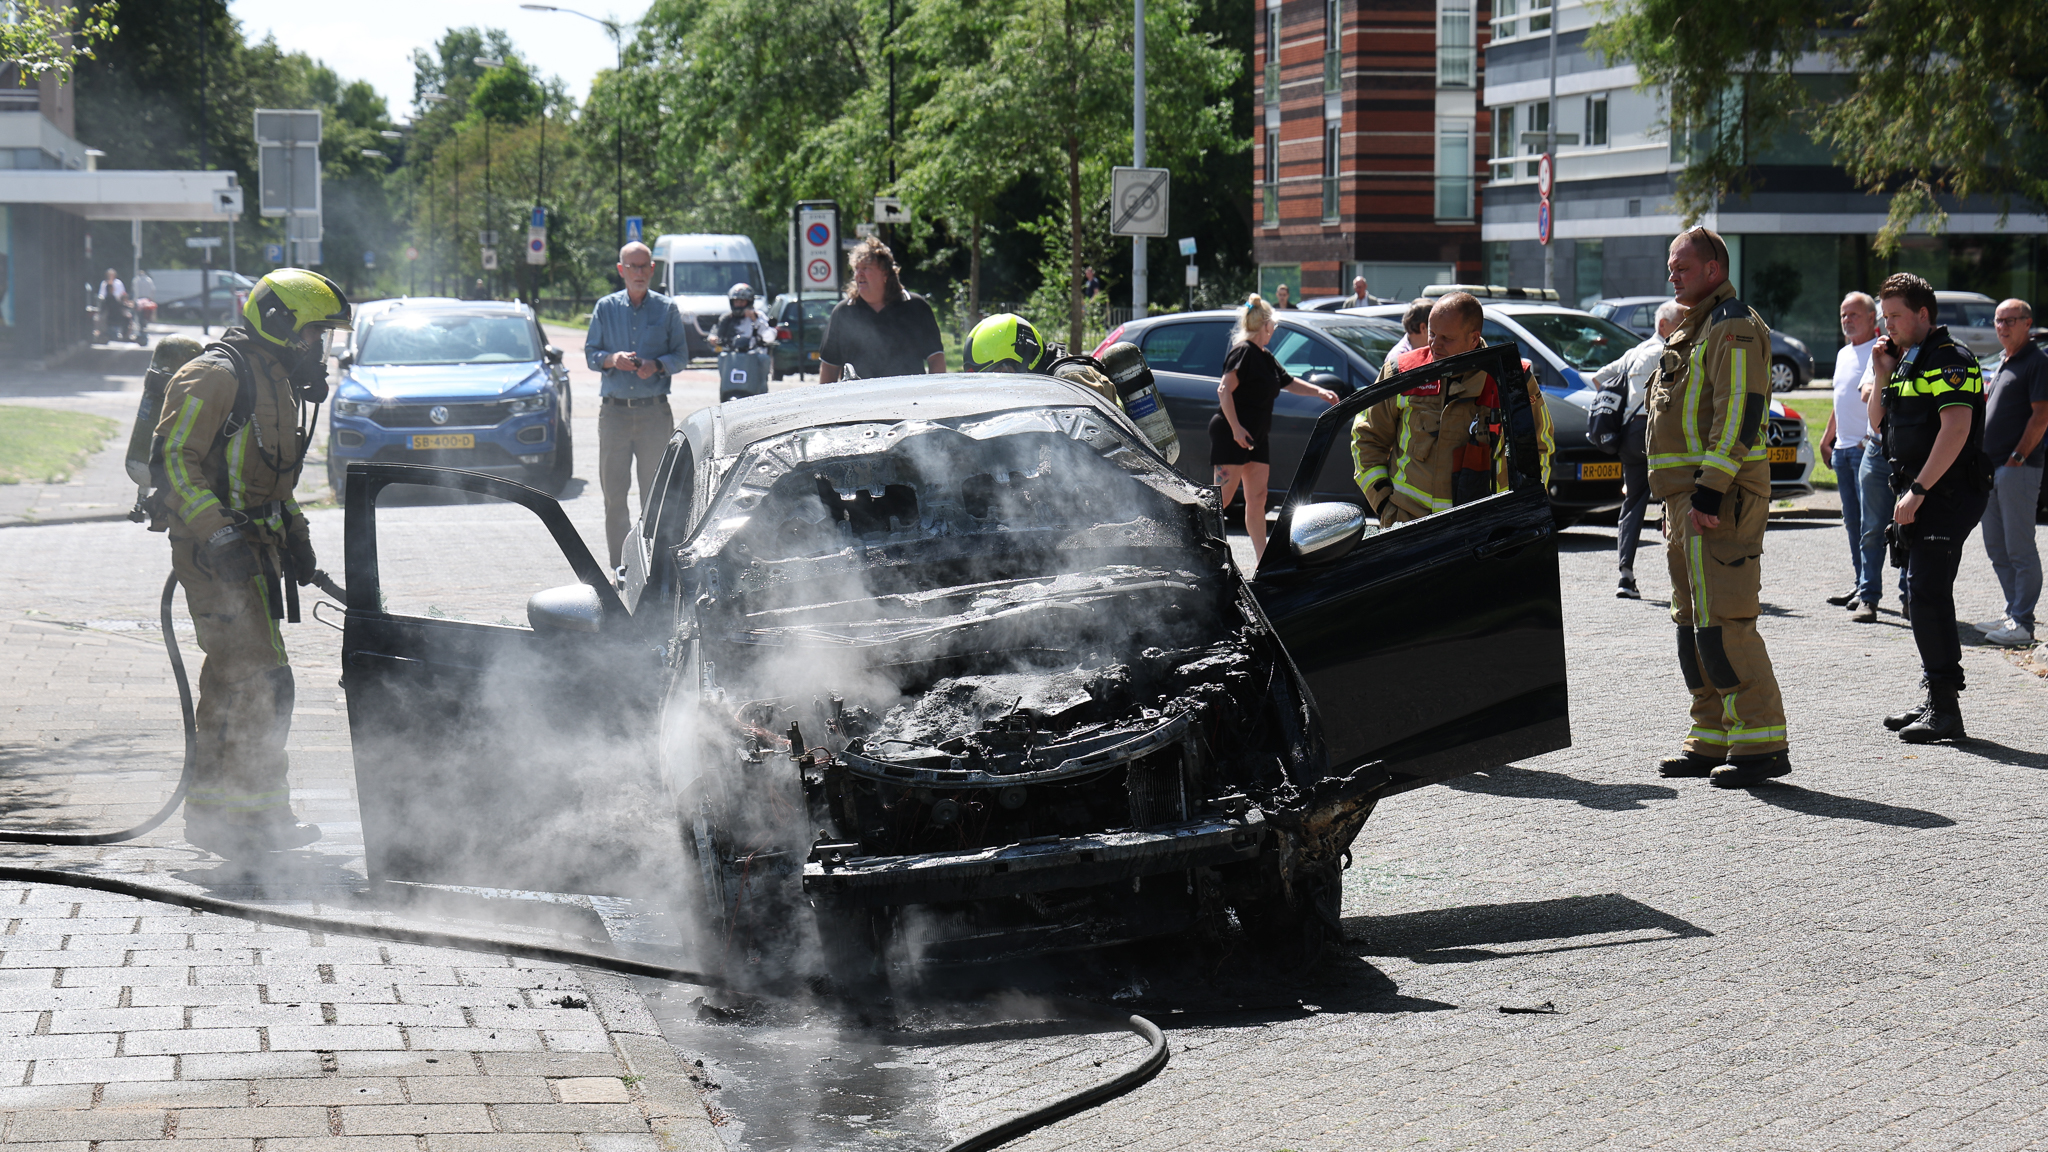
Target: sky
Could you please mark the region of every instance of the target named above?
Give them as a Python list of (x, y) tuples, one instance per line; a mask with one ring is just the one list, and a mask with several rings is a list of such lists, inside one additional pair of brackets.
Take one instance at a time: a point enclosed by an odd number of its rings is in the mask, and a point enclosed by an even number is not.
[[(572, 15), (521, 10), (518, 0), (348, 0), (344, 3), (307, 4), (302, 0), (230, 0), (229, 12), (241, 22), (245, 38), (254, 44), (270, 33), (286, 51), (302, 51), (332, 67), (344, 80), (367, 79), (385, 98), (395, 120), (409, 119), (412, 96), (412, 51), (430, 47), (451, 27), (499, 27), (506, 31), (523, 57), (543, 76), (561, 76), (573, 97), (581, 101), (597, 71), (614, 66), (615, 54), (610, 37), (599, 24)], [(597, 17), (635, 18), (645, 5), (614, 6), (606, 0), (570, 1), (567, 5)]]

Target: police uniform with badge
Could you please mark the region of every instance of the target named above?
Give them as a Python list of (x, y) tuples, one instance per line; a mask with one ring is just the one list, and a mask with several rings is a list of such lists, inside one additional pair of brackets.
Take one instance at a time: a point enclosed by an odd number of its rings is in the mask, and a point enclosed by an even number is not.
[(187, 841), (231, 860), (312, 843), (321, 830), (298, 820), (290, 807), (285, 750), (296, 690), (279, 624), (294, 613), (297, 588), (319, 577), (308, 525), (293, 496), (326, 390), (324, 332), (351, 327), (352, 307), (336, 283), (314, 272), (283, 267), (265, 275), (248, 297), (244, 321), (175, 372), (165, 390), (152, 458), (158, 476), (155, 529), (169, 530), (174, 573), (185, 592), (205, 661), (200, 677), (195, 768), (185, 807)]
[[(1910, 599), (1910, 620), (1922, 664), (1927, 697), (1919, 706), (1887, 717), (1884, 723), (1911, 744), (1965, 736), (1957, 696), (1965, 688), (1953, 593), (1963, 545), (1982, 517), (1990, 495), (1992, 464), (1983, 453), (1986, 399), (1980, 365), (1973, 354), (1953, 339), (1945, 326), (1934, 326), (1922, 341), (1905, 352), (1882, 394), (1883, 419), (1880, 431), (1895, 494), (1921, 497), (1910, 524), (1892, 524), (1894, 564), (1903, 568), (1901, 584)], [(1930, 486), (1921, 481), (1941, 429), (1943, 412), (1960, 405), (1970, 413), (1968, 434), (1957, 456)]]
[[(1781, 692), (1756, 622), (1760, 611), (1761, 558), (1771, 494), (1766, 436), (1769, 425), (1769, 328), (1725, 280), (1692, 307), (1668, 340), (1650, 387), (1647, 452), (1651, 492), (1662, 500), (1674, 624), (1681, 671), (1691, 697), (1691, 725), (1681, 753), (1660, 762), (1665, 776), (1711, 776), (1717, 786), (1742, 787), (1790, 772)], [(1716, 255), (1725, 269), (1725, 245), (1702, 229)], [(1694, 524), (1694, 510), (1719, 522), (1709, 529)]]

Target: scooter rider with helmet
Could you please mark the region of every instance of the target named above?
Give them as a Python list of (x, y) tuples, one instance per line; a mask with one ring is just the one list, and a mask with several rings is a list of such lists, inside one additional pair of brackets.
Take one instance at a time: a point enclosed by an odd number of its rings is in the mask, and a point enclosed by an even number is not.
[(713, 343), (721, 352), (746, 352), (760, 350), (774, 344), (774, 330), (753, 307), (757, 295), (749, 284), (742, 282), (734, 284), (728, 294), (730, 311), (719, 319), (712, 335)]
[(318, 570), (306, 519), (293, 496), (327, 390), (324, 338), (329, 330), (352, 328), (352, 305), (335, 282), (308, 269), (280, 268), (266, 274), (249, 295), (241, 322), (177, 371), (168, 384), (158, 425), (163, 522), (171, 539), (173, 571), (185, 591), (204, 659), (197, 708), (196, 762), (185, 806), (186, 838), (191, 844), (232, 860), (303, 846), (320, 838), (319, 827), (299, 821), (289, 805), (286, 741), (296, 693), (280, 629), (286, 598), (296, 608), (296, 586), (310, 583)]

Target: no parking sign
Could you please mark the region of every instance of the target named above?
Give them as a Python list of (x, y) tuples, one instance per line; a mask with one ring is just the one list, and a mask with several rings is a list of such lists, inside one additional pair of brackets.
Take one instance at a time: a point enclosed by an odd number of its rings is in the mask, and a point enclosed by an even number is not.
[(798, 213), (800, 291), (806, 293), (834, 294), (839, 288), (837, 208), (817, 207), (800, 207)]

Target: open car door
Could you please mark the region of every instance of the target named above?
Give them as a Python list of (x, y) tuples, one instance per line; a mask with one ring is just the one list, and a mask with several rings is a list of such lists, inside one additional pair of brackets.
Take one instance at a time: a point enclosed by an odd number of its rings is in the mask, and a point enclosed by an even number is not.
[[(347, 472), (346, 551), (348, 604), (343, 643), (343, 672), (369, 876), (374, 879), (595, 894), (646, 892), (675, 858), (677, 834), (656, 775), (653, 741), (665, 672), (659, 651), (639, 639), (617, 594), (555, 499), (514, 482), (475, 472), (406, 464), (358, 463)], [(437, 571), (435, 545), (465, 519), (487, 529), (486, 541), (522, 533), (529, 546), (468, 558), (484, 578), (466, 583)], [(465, 605), (508, 592), (526, 599), (526, 620), (462, 620)], [(451, 609), (413, 604), (394, 588), (408, 577), (422, 582)], [(560, 575), (563, 560), (577, 583), (554, 587), (495, 587)], [(547, 549), (534, 517), (561, 555), (529, 555)], [(380, 550), (379, 505), (388, 501), (384, 542)]]
[[(1343, 779), (1346, 792), (1374, 791), (1382, 796), (1559, 749), (1570, 743), (1556, 532), (1540, 470), (1535, 426), (1516, 347), (1491, 346), (1379, 380), (1328, 409), (1316, 424), (1251, 587), (1314, 696), (1328, 753), (1328, 779)], [(1502, 387), (1509, 468), (1507, 489), (1383, 531), (1356, 504), (1314, 503), (1314, 482), (1332, 453), (1349, 453), (1353, 419), (1377, 402), (1433, 380), (1461, 377), (1478, 369), (1492, 373)]]

